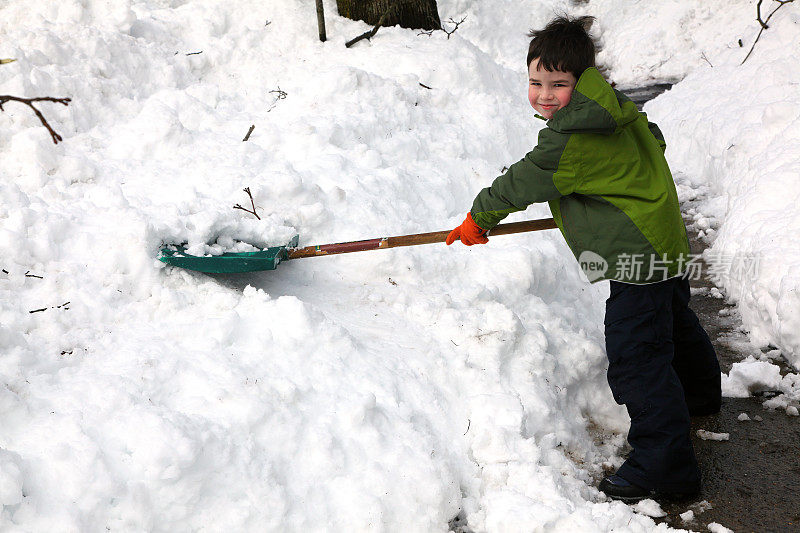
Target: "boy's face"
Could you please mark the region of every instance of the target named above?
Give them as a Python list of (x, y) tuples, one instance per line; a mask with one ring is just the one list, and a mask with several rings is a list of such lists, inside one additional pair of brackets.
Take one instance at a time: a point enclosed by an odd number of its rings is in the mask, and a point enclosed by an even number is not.
[(571, 72), (555, 71), (548, 71), (543, 68), (539, 71), (539, 58), (534, 58), (531, 62), (529, 68), (529, 100), (534, 109), (547, 119), (551, 119), (556, 111), (567, 105), (571, 99), (572, 92), (577, 82), (575, 77)]

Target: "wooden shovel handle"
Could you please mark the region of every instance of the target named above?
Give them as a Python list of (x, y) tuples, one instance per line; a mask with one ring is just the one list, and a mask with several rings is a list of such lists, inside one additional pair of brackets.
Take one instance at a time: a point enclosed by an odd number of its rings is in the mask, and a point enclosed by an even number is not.
[[(312, 246), (302, 248), (288, 249), (290, 259), (364, 251), (444, 242), (451, 230), (380, 238), (331, 244)], [(557, 228), (554, 219), (548, 218), (503, 224), (499, 224), (489, 231), (488, 236), (503, 235)]]

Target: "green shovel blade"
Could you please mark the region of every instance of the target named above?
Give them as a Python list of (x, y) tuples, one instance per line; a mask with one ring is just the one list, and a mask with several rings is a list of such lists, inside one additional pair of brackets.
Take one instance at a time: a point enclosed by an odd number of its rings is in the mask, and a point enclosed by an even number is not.
[(281, 261), (288, 259), (287, 247), (298, 247), (299, 236), (295, 235), (286, 246), (271, 247), (255, 252), (238, 252), (224, 253), (220, 255), (196, 256), (186, 254), (184, 246), (169, 246), (161, 249), (158, 259), (166, 264), (190, 270), (208, 273), (235, 273), (274, 270)]

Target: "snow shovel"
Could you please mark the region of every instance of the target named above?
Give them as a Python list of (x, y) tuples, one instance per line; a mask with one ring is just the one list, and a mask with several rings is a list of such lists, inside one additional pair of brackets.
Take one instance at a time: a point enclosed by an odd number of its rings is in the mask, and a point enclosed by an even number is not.
[[(340, 243), (311, 246), (298, 248), (298, 238), (296, 234), (287, 245), (271, 247), (255, 252), (232, 252), (219, 255), (198, 256), (188, 255), (183, 246), (172, 246), (163, 248), (160, 252), (158, 259), (166, 264), (190, 270), (208, 273), (238, 273), (269, 270), (274, 270), (281, 261), (302, 258), (371, 250), (445, 242), (447, 236), (451, 230), (435, 232), (387, 237)], [(489, 236), (503, 235), (557, 228), (554, 219), (548, 218), (496, 225), (489, 233)]]

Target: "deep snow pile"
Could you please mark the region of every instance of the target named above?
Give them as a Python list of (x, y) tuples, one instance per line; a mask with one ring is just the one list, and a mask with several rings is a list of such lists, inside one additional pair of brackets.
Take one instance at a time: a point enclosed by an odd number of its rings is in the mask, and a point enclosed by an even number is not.
[[(337, 18), (333, 1), (327, 3), (329, 43), (318, 43), (311, 4), (297, 0), (274, 2), (64, 0), (58, 3), (11, 0), (0, 6), (0, 57), (18, 60), (0, 67), (0, 94), (70, 96), (71, 106), (39, 105), (65, 142), (55, 147), (31, 110), (12, 102), (4, 106), (0, 147), (0, 496), (2, 527), (32, 530), (369, 530), (444, 531), (459, 512), (475, 531), (652, 529), (655, 523), (622, 504), (604, 502), (592, 485), (604, 466), (618, 464), (618, 433), (596, 445), (586, 426), (622, 432), (627, 422), (605, 385), (602, 328), (603, 285), (584, 285), (568, 248), (556, 232), (497, 238), (482, 248), (432, 246), (292, 262), (265, 274), (214, 278), (163, 267), (154, 259), (162, 242), (228, 246), (234, 238), (260, 245), (284, 243), (296, 232), (308, 244), (450, 228), (461, 221), (475, 193), (534, 144), (538, 127), (525, 98), (524, 32), (572, 4), (503, 3), (503, 19), (480, 2), (439, 1), (440, 15), (473, 17), (449, 39), (391, 27), (348, 51), (341, 42), (366, 30), (366, 25)], [(242, 188), (253, 190), (261, 221), (230, 206), (247, 201)], [(620, 80), (633, 80), (641, 65), (609, 62)], [(534, 206), (516, 219), (549, 216), (546, 206)], [(620, 55), (640, 45), (619, 42)], [(252, 123), (256, 127), (248, 143), (240, 141)]]
[[(692, 214), (698, 229), (703, 230), (711, 244), (706, 258), (717, 265), (719, 282), (730, 299), (738, 304), (744, 325), (755, 345), (777, 347), (796, 368), (800, 366), (800, 217), (797, 207), (800, 201), (800, 73), (797, 68), (797, 58), (800, 54), (800, 7), (787, 3), (772, 19), (750, 58), (740, 66), (760, 27), (752, 21), (745, 32), (732, 27), (726, 36), (730, 42), (742, 38), (744, 48), (732, 43), (730, 48), (708, 57), (713, 65), (697, 69), (673, 89), (646, 105), (645, 109), (660, 125), (668, 141), (667, 157), (675, 173), (681, 199), (695, 204)], [(777, 4), (764, 4), (765, 17)]]
[[(2, 94), (71, 96), (69, 108), (40, 105), (66, 142), (55, 146), (29, 109), (8, 103), (2, 140), (0, 322), (2, 424), (0, 428), (0, 495), (3, 525), (34, 529), (388, 530), (443, 531), (459, 512), (476, 530), (651, 528), (653, 521), (618, 503), (604, 503), (592, 485), (622, 439), (611, 435), (606, 446), (594, 445), (586, 424), (623, 431), (626, 420), (605, 386), (601, 326), (603, 286), (584, 286), (568, 250), (556, 232), (497, 239), (482, 249), (432, 247), (299, 261), (262, 275), (222, 279), (163, 268), (154, 259), (162, 242), (275, 244), (298, 232), (304, 244), (449, 228), (460, 222), (476, 191), (533, 146), (538, 128), (526, 104), (524, 69), (506, 69), (464, 38), (386, 28), (375, 41), (346, 50), (341, 41), (365, 30), (365, 25), (328, 16), (329, 43), (318, 42), (307, 2), (208, 2), (10, 2), (0, 11), (1, 55), (18, 59), (0, 70)], [(247, 201), (242, 188), (251, 187), (262, 221), (230, 206)], [(248, 143), (241, 140), (251, 123), (257, 125)], [(527, 215), (547, 216), (540, 205)]]

